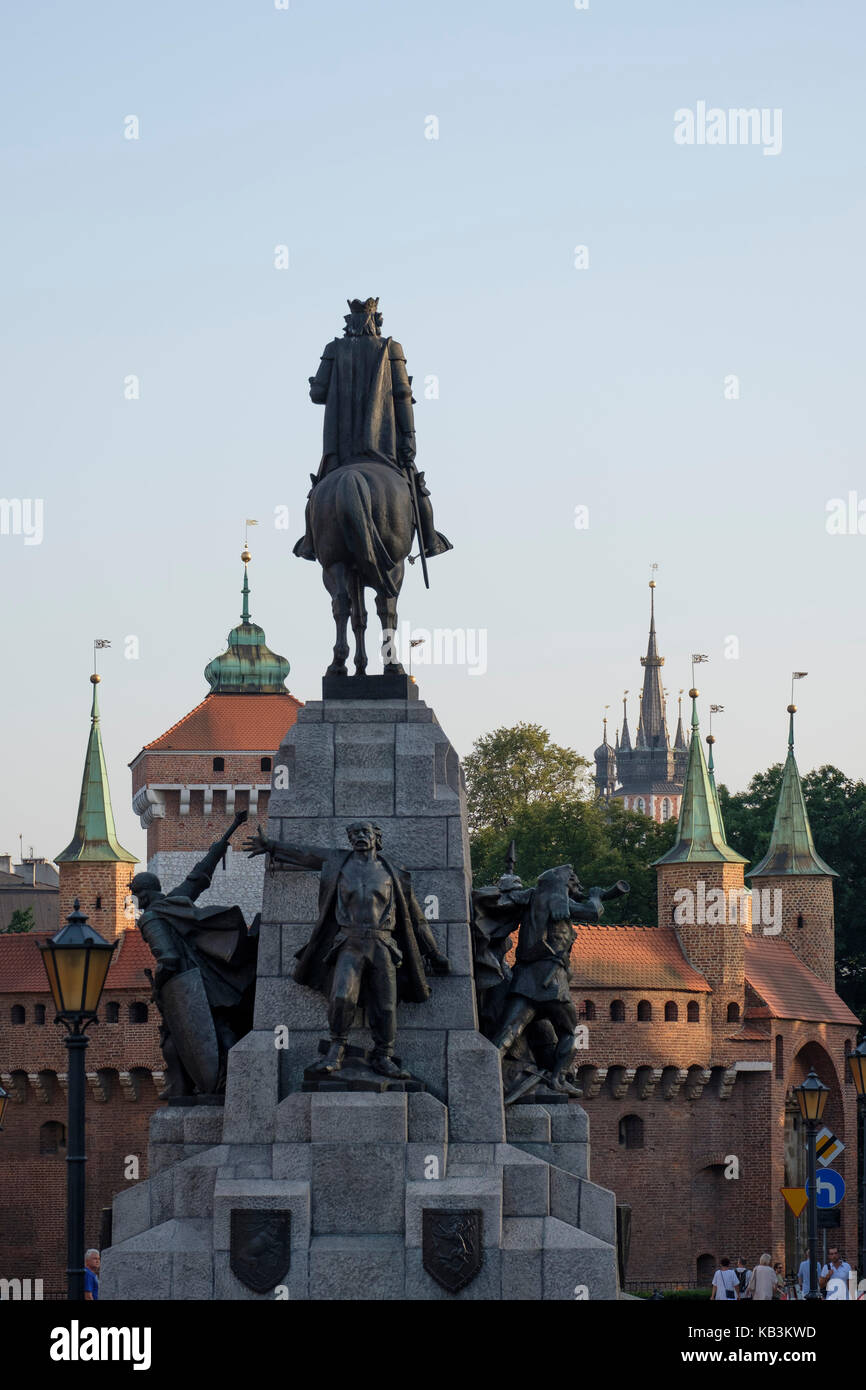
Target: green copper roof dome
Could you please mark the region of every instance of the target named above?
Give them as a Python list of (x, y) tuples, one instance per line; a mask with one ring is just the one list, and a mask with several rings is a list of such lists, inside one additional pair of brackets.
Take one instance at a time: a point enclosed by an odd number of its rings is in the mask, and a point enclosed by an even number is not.
[(117, 839), (101, 737), (97, 693), (100, 677), (95, 674), (90, 677), (93, 687), (90, 734), (86, 754), (75, 833), (73, 839), (63, 852), (55, 856), (55, 862), (119, 862), (138, 863), (137, 857), (119, 845)]
[(655, 865), (683, 862), (712, 862), (747, 863), (746, 859), (727, 845), (715, 787), (706, 763), (700, 737), (696, 701), (699, 692), (694, 688), (689, 692), (692, 699), (692, 735), (689, 745), (689, 757), (681, 801), (675, 843), (668, 852), (655, 861)]
[(767, 855), (746, 875), (751, 878), (765, 876), (804, 875), (839, 876), (818, 854), (815, 848), (794, 753), (794, 732), (793, 717), (797, 707), (790, 705), (788, 709), (790, 718), (788, 752), (783, 772), (775, 819)]
[(264, 630), (249, 620), (249, 590), (247, 566), (251, 557), (246, 547), (241, 556), (244, 565), (243, 604), (240, 624), (232, 629), (228, 635), (228, 649), (209, 663), (203, 672), (214, 693), (253, 694), (285, 692), (285, 680), (291, 668), (287, 659), (272, 652), (266, 644)]

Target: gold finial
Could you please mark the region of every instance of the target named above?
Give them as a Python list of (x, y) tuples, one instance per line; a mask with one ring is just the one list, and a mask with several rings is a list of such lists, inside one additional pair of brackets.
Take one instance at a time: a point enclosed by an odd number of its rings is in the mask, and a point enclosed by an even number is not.
[(245, 546), (241, 554), (242, 563), (246, 564), (251, 561), (251, 554), (249, 550), (246, 545)]
[(91, 683), (95, 684), (100, 683), (101, 677), (96, 673), (92, 673), (89, 679)]
[(711, 745), (715, 743), (716, 740), (714, 735), (708, 734), (706, 738), (706, 742)]
[(793, 704), (789, 704), (786, 711), (790, 714), (794, 714), (797, 710), (797, 706)]
[(695, 699), (699, 696), (699, 690), (693, 686), (688, 692), (690, 698)]

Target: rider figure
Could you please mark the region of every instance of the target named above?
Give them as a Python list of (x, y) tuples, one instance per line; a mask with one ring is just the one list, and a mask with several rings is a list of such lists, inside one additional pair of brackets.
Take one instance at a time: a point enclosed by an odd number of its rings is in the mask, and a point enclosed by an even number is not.
[[(324, 350), (318, 371), (309, 383), (312, 402), (325, 405), (323, 455), (318, 474), (311, 477), (313, 486), (336, 468), (362, 460), (373, 460), (414, 475), (424, 552), (430, 558), (453, 548), (445, 536), (435, 530), (432, 507), (422, 471), (418, 473), (414, 462), (416, 451), (412, 390), (402, 346), (392, 338), (381, 338), (382, 315), (377, 311), (378, 299), (350, 300), (344, 338), (331, 341)], [(306, 534), (294, 546), (294, 554), (309, 560), (317, 560), (311, 531), (308, 499), (305, 516)]]

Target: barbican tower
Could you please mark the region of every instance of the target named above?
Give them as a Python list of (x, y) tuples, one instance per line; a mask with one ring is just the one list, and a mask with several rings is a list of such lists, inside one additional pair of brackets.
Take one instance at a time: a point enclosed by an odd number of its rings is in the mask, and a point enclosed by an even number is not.
[[(264, 630), (250, 619), (248, 569), (251, 553), (244, 547), (241, 621), (228, 633), (227, 650), (209, 662), (203, 673), (211, 689), (202, 702), (156, 739), (145, 745), (130, 765), (133, 782), (133, 807), (147, 833), (148, 870), (159, 876), (165, 891), (181, 882), (214, 840), (223, 834), (237, 811), (247, 809), (250, 823), (235, 837), (235, 846), (260, 823), (266, 826), (275, 755), (301, 704), (285, 687), (290, 662), (267, 647)], [(233, 845), (199, 904), (239, 904), (249, 924), (261, 904), (264, 859), (251, 859)]]

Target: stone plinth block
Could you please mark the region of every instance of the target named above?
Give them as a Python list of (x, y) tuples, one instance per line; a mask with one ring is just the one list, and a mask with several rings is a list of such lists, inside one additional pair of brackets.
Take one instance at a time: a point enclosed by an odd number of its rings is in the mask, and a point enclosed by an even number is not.
[(408, 1136), (410, 1141), (421, 1143), (427, 1142), (445, 1144), (448, 1139), (448, 1112), (446, 1106), (434, 1096), (428, 1093), (415, 1093), (408, 1096)]
[(274, 1115), (279, 1098), (278, 1089), (279, 1059), (273, 1032), (252, 1031), (229, 1051), (223, 1137), (226, 1143), (274, 1142)]
[(402, 1232), (405, 1179), (405, 1143), (351, 1143), (341, 1142), (312, 1142), (312, 1200), (313, 1230), (316, 1235), (356, 1235), (394, 1234)]
[(549, 1144), (551, 1139), (552, 1110), (557, 1107), (546, 1108), (541, 1105), (513, 1105), (505, 1108), (507, 1141), (516, 1144), (531, 1142), (542, 1144)]
[(323, 1235), (314, 1237), (309, 1251), (309, 1299), (314, 1300), (339, 1300), (394, 1301), (404, 1298), (404, 1244), (399, 1235)]
[[(269, 814), (271, 818), (285, 814), (329, 817), (334, 814), (333, 794), (334, 778), (334, 727), (332, 723), (302, 721), (290, 729), (280, 748), (274, 765), (273, 788), (269, 800)], [(288, 782), (286, 789), (276, 783)], [(281, 767), (286, 769), (282, 775), (278, 776)]]
[(616, 1201), (614, 1193), (556, 1167), (550, 1167), (550, 1212), (552, 1216), (581, 1229), (609, 1244), (616, 1244)]
[[(174, 1279), (174, 1261), (177, 1256), (200, 1256), (200, 1274), (211, 1261), (211, 1221), (170, 1219), (103, 1251), (100, 1276), (100, 1298), (115, 1300), (164, 1300), (185, 1297), (180, 1280)], [(212, 1283), (207, 1277), (197, 1280), (199, 1291), (193, 1297), (212, 1298)], [(181, 1268), (188, 1268), (188, 1261), (181, 1260)]]
[(304, 1143), (309, 1141), (311, 1136), (310, 1112), (311, 1108), (311, 1096), (307, 1093), (294, 1093), (287, 1096), (277, 1107), (275, 1118), (275, 1140), (279, 1143)]
[(450, 1137), (453, 1142), (505, 1142), (505, 1122), (499, 1053), (490, 1041), (474, 1031), (452, 1031), (448, 1037), (447, 1051), (448, 1095)]
[(552, 1217), (544, 1218), (543, 1283), (542, 1299), (547, 1300), (560, 1300), (584, 1298), (591, 1302), (616, 1299), (618, 1293), (615, 1248), (585, 1232)]
[(112, 1242), (116, 1245), (148, 1229), (151, 1223), (150, 1180), (144, 1180), (120, 1192), (114, 1199), (112, 1223)]
[(291, 1248), (306, 1250), (310, 1240), (310, 1183), (289, 1181), (228, 1179), (218, 1175), (214, 1191), (213, 1245), (216, 1250), (230, 1250), (231, 1209), (256, 1210), (288, 1210), (291, 1214)]
[(368, 1142), (389, 1143), (405, 1143), (408, 1137), (406, 1093), (314, 1093), (311, 1098), (311, 1137), (314, 1142), (343, 1142), (351, 1145)]
[(501, 1242), (502, 1222), (502, 1177), (495, 1169), (490, 1176), (446, 1178), (440, 1181), (409, 1182), (406, 1186), (405, 1237), (407, 1247), (418, 1247), (422, 1246), (422, 1213), (425, 1208), (468, 1209), (482, 1209), (483, 1246), (498, 1248)]
[(546, 1217), (549, 1213), (549, 1181), (552, 1170), (546, 1163), (509, 1145), (497, 1146), (497, 1157), (502, 1166), (503, 1188), (503, 1214), (509, 1217)]

